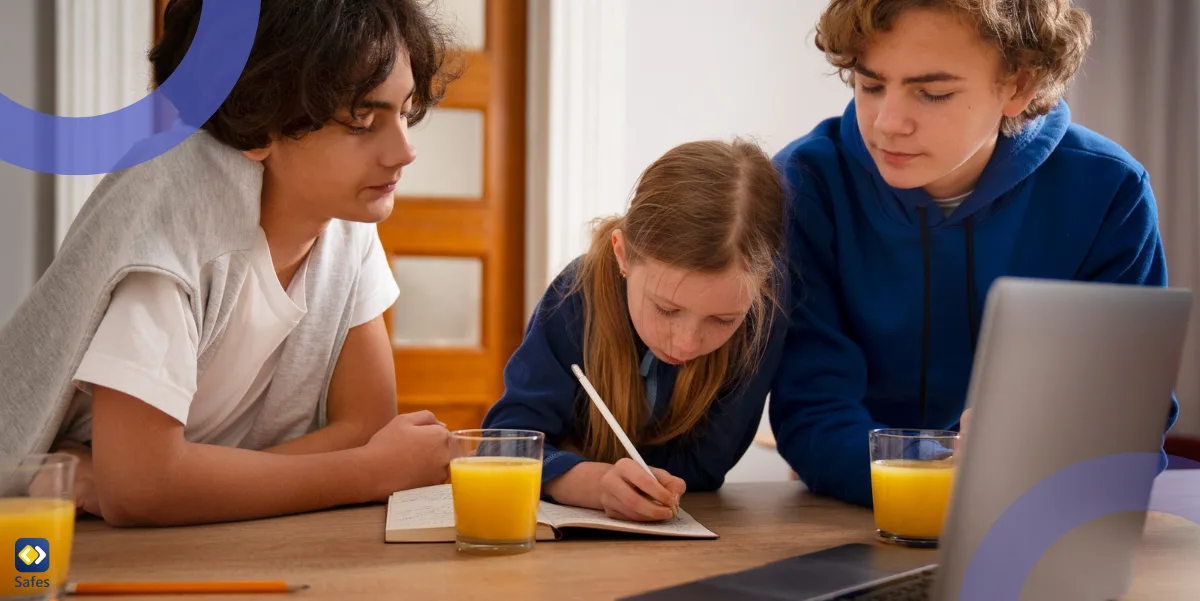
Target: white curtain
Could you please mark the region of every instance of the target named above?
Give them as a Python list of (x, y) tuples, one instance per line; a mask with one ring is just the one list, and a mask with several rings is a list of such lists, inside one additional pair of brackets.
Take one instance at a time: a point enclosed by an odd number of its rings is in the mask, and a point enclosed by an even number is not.
[(1175, 433), (1200, 435), (1200, 175), (1200, 43), (1200, 0), (1076, 0), (1093, 18), (1094, 42), (1068, 98), (1075, 120), (1121, 144), (1148, 169), (1159, 209), (1160, 227), (1166, 248), (1170, 285), (1192, 289), (1197, 298), (1177, 390), (1182, 412)]
[(626, 50), (626, 22), (627, 0), (529, 0), (529, 67), (527, 103), (526, 306), (528, 316), (558, 273), (591, 244), (591, 220), (623, 212), (629, 195), (621, 180), (625, 166)]
[[(153, 0), (105, 0), (103, 4), (90, 0), (56, 0), (55, 56), (56, 60), (56, 115), (78, 117), (105, 114), (133, 104), (150, 93), (151, 68), (147, 55), (153, 41), (155, 6)], [(56, 251), (76, 215), (104, 175), (55, 175), (55, 232), (54, 247)]]

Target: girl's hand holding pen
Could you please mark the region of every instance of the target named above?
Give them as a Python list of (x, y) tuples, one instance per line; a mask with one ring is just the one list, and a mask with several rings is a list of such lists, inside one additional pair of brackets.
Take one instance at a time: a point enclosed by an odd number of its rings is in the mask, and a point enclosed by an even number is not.
[(632, 521), (663, 521), (673, 517), (686, 487), (684, 481), (658, 468), (650, 468), (654, 474), (654, 478), (632, 459), (626, 458), (618, 461), (602, 476), (600, 502), (606, 513), (611, 518)]

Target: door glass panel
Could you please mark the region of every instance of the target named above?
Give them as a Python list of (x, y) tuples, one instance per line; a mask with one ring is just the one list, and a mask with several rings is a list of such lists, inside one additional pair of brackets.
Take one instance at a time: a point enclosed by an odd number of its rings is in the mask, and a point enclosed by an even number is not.
[(399, 298), (392, 309), (392, 340), (395, 347), (479, 347), (481, 342), (482, 290), (483, 267), (479, 258), (398, 256), (392, 259), (392, 268), (400, 290)]
[(483, 196), (484, 120), (483, 111), (468, 109), (435, 108), (418, 124), (410, 130), (410, 139), (416, 151), (417, 159), (404, 169), (395, 193), (402, 196), (477, 199)]
[(441, 13), (445, 23), (452, 29), (456, 41), (460, 47), (469, 50), (478, 51), (484, 48), (486, 40), (486, 7), (485, 0), (441, 0)]

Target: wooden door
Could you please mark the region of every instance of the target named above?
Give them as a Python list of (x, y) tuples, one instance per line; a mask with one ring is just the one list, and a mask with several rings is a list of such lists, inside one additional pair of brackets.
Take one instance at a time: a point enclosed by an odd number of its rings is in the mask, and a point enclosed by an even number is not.
[(378, 229), (401, 289), (399, 302), (386, 316), (393, 343), (400, 412), (430, 409), (452, 429), (478, 427), (489, 406), (503, 393), (502, 369), (522, 338), (524, 322), (524, 242), (526, 34), (526, 0), (440, 0), (446, 15), (451, 17), (465, 45), (460, 51), (467, 67), (462, 78), (451, 84), (442, 103), (411, 131), (418, 158), (405, 171), (398, 186), (395, 211)]
[[(397, 188), (397, 205), (389, 219), (379, 225), (379, 233), (401, 289), (399, 301), (385, 316), (393, 346), (397, 383), (397, 401), (400, 412), (430, 409), (452, 429), (478, 427), (489, 406), (503, 393), (502, 368), (522, 339), (524, 323), (524, 261), (526, 0), (440, 0), (434, 3), (464, 44), (455, 53), (466, 67), (462, 77), (449, 86), (444, 101), (411, 131), (419, 159), (406, 169)], [(161, 15), (168, 0), (155, 0), (157, 8), (156, 41), (161, 34)]]

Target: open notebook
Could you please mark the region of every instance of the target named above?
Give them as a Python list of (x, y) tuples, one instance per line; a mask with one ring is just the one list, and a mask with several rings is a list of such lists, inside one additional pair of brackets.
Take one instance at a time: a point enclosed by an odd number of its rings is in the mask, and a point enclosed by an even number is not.
[[(452, 492), (449, 483), (393, 493), (389, 498), (385, 529), (385, 542), (453, 542), (455, 538)], [(572, 528), (602, 530), (673, 538), (714, 539), (718, 536), (700, 524), (681, 508), (678, 517), (666, 521), (653, 523), (634, 523), (608, 518), (602, 511), (557, 505), (543, 501), (539, 505), (536, 539), (540, 541), (563, 539), (563, 530)]]

